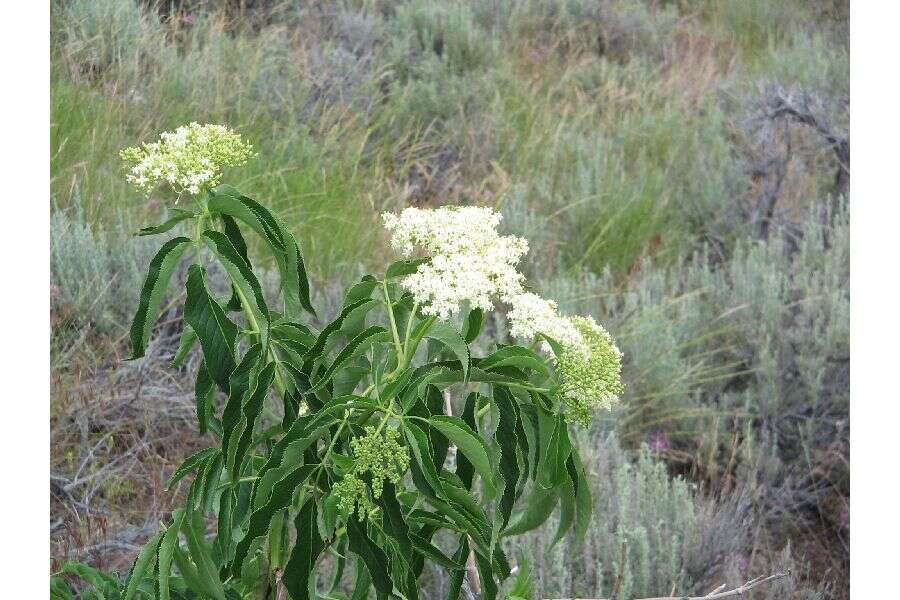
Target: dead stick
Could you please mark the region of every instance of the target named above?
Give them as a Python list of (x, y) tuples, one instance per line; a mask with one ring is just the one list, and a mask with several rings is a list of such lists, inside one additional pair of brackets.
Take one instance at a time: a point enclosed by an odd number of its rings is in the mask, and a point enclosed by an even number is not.
[[(761, 576), (751, 580), (734, 589), (718, 592), (725, 586), (720, 586), (710, 594), (703, 596), (669, 596), (635, 599), (636, 600), (716, 600), (738, 596), (742, 595), (754, 588), (758, 586), (769, 582), (787, 577), (791, 571), (786, 572), (773, 574), (766, 577)], [(545, 600), (608, 600), (598, 598), (594, 599), (582, 598), (558, 598)]]

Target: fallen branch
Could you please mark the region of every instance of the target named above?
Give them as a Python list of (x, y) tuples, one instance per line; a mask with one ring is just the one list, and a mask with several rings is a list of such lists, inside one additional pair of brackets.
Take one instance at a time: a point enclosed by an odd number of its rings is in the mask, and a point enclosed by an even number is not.
[[(767, 576), (760, 576), (746, 582), (740, 586), (733, 589), (724, 591), (725, 585), (721, 585), (708, 594), (703, 596), (670, 596), (635, 599), (636, 600), (715, 600), (732, 597), (741, 596), (757, 586), (786, 577), (791, 573), (789, 572), (778, 573)], [(549, 600), (606, 600), (608, 599), (568, 598), (548, 599)]]

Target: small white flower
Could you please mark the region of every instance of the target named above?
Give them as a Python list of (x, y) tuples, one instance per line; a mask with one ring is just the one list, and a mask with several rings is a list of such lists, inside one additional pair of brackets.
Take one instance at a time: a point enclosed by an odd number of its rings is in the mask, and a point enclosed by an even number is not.
[[(563, 346), (578, 351), (585, 351), (586, 347), (580, 333), (571, 320), (560, 315), (555, 301), (545, 299), (531, 292), (526, 292), (510, 298), (511, 309), (507, 315), (510, 322), (510, 332), (513, 337), (525, 341), (530, 341), (538, 334), (543, 334), (555, 340)], [(550, 345), (545, 340), (541, 346), (547, 353), (551, 351)]]
[(133, 165), (126, 179), (148, 195), (158, 183), (167, 182), (176, 192), (199, 193), (204, 189), (218, 184), (224, 167), (242, 165), (253, 155), (252, 147), (236, 133), (221, 125), (203, 125), (193, 123), (178, 128), (173, 132), (163, 132), (160, 136), (160, 141), (126, 149), (121, 152), (122, 159)]
[(404, 278), (400, 284), (411, 292), (424, 313), (446, 319), (457, 312), (464, 301), (486, 311), (492, 310), (494, 299), (506, 300), (521, 291), (523, 277), (516, 269), (516, 264), (528, 250), (527, 240), (514, 236), (502, 236), (496, 231), (502, 216), (487, 207), (445, 207), (437, 209), (406, 208), (399, 216), (388, 213), (383, 213), (384, 227), (392, 233), (391, 245), (406, 258), (418, 251), (431, 258), (430, 263), (421, 265), (417, 272)]

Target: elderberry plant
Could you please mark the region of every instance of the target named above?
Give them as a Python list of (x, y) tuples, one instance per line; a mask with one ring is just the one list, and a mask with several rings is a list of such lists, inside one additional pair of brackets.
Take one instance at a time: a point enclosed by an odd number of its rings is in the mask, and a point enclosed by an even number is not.
[[(151, 261), (131, 330), (132, 359), (142, 358), (175, 268), (188, 260), (183, 331), (174, 367), (198, 344), (203, 357), (195, 378), (197, 427), (215, 443), (188, 458), (173, 474), (168, 487), (193, 475), (186, 501), (142, 549), (124, 582), (82, 566), (66, 569), (88, 580), (105, 598), (283, 598), (347, 597), (341, 587), (348, 565), (355, 569), (352, 598), (367, 598), (371, 587), (378, 598), (418, 598), (418, 582), (427, 561), (448, 571), (450, 599), (458, 598), (469, 561), (478, 569), (482, 598), (493, 599), (512, 570), (502, 540), (539, 527), (559, 507), (557, 541), (569, 532), (579, 541), (587, 529), (592, 505), (584, 468), (569, 429), (589, 423), (592, 409), (609, 408), (621, 395), (621, 355), (608, 333), (590, 318), (561, 316), (555, 303), (530, 292), (516, 266), (527, 251), (526, 239), (498, 234), (500, 214), (482, 207), (409, 208), (383, 217), (393, 247), (404, 256), (378, 276), (367, 275), (347, 290), (340, 313), (320, 331), (313, 328), (304, 315), (314, 315), (303, 256), (293, 234), (266, 207), (220, 181), (222, 168), (247, 161), (253, 150), (239, 135), (221, 126), (191, 124), (144, 146), (123, 151), (131, 182), (146, 193), (163, 186), (178, 196), (169, 219), (139, 235), (167, 234), (178, 224), (193, 235), (169, 238)], [(280, 273), (280, 305), (268, 303), (251, 263), (246, 235), (258, 236)], [(522, 345), (494, 343), (488, 356), (473, 356), (469, 346), (481, 335), (485, 313), (506, 305), (511, 333)], [(208, 262), (217, 261), (232, 283), (229, 297), (218, 298), (210, 288)], [(316, 578), (325, 555), (335, 562), (331, 583)], [(62, 578), (53, 577), (50, 589), (59, 597), (71, 597)]]

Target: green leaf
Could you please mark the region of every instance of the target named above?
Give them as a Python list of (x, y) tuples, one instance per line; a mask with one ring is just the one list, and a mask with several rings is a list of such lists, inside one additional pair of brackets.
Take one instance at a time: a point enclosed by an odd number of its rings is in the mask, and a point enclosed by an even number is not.
[(316, 562), (325, 545), (319, 534), (316, 523), (317, 519), (317, 509), (315, 501), (309, 500), (304, 505), (295, 519), (296, 541), (284, 572), (283, 583), (293, 600), (306, 600), (310, 598), (308, 585), (310, 574), (314, 571)]
[(195, 470), (202, 467), (210, 458), (220, 453), (220, 449), (210, 447), (199, 451), (186, 458), (171, 477), (166, 487), (166, 491), (170, 491), (174, 485), (184, 477)]
[(369, 573), (376, 590), (376, 594), (379, 600), (388, 598), (393, 590), (393, 585), (391, 581), (387, 556), (382, 549), (369, 538), (365, 526), (356, 519), (355, 515), (351, 515), (347, 522), (347, 531), (350, 551), (359, 556)]
[[(456, 463), (457, 461), (456, 474), (461, 480), (466, 489), (471, 489), (474, 473), (474, 469), (471, 462), (462, 454), (457, 454)], [(475, 413), (479, 395), (473, 392), (467, 396), (461, 418), (474, 431), (476, 426)]]
[(424, 555), (429, 559), (434, 562), (449, 570), (465, 569), (464, 564), (453, 559), (445, 554), (432, 543), (413, 531), (409, 531), (409, 538), (413, 546), (417, 552)]
[[(451, 572), (448, 584), (448, 589), (447, 600), (459, 600), (462, 586), (466, 573), (463, 568), (455, 571)], [(469, 554), (469, 550), (468, 537), (465, 535), (460, 536), (458, 548), (454, 556), (454, 560), (461, 563), (466, 560)]]
[(149, 339), (151, 331), (159, 313), (160, 307), (173, 272), (187, 248), (192, 245), (192, 241), (185, 237), (176, 237), (166, 242), (160, 249), (151, 261), (140, 294), (139, 304), (130, 329), (130, 336), (132, 347), (132, 354), (130, 359), (136, 359), (144, 356), (145, 349)]
[(350, 600), (368, 600), (370, 588), (372, 584), (372, 580), (368, 570), (366, 567), (362, 558), (358, 557), (356, 561), (356, 574), (353, 593)]
[(343, 304), (344, 307), (358, 302), (361, 300), (370, 298), (372, 293), (379, 282), (371, 275), (365, 275), (359, 282), (355, 284), (346, 292)]
[(184, 529), (190, 557), (195, 565), (197, 578), (202, 587), (204, 593), (218, 600), (226, 600), (225, 593), (209, 548), (205, 539), (206, 530), (205, 521), (199, 513), (190, 512), (186, 516)]
[(137, 234), (139, 236), (146, 236), (159, 234), (167, 232), (173, 228), (179, 223), (183, 221), (197, 216), (198, 213), (189, 210), (176, 208), (172, 208), (168, 210), (172, 216), (161, 224), (154, 226), (141, 228)]
[(411, 461), (410, 466), (414, 484), (422, 493), (436, 498), (438, 493), (442, 491), (442, 483), (435, 468), (432, 458), (432, 452), (428, 438), (424, 431), (416, 425), (408, 421), (403, 421), (403, 433), (411, 454)]
[(176, 369), (180, 368), (188, 354), (198, 339), (196, 333), (190, 325), (185, 323), (180, 339), (178, 348), (175, 355), (170, 363), (170, 368)]
[(552, 549), (564, 536), (574, 523), (575, 511), (575, 490), (572, 482), (568, 480), (559, 485), (558, 494), (560, 507), (559, 516), (559, 520), (556, 532), (552, 540), (549, 548)]
[[(539, 486), (548, 489), (564, 483), (566, 476), (565, 464), (571, 451), (571, 443), (568, 436), (567, 426), (562, 414), (551, 418), (546, 416), (543, 410), (539, 409), (538, 414), (540, 431), (541, 459), (538, 469), (539, 475), (537, 482)], [(550, 423), (554, 424), (550, 432)]]
[(466, 343), (470, 344), (477, 338), (481, 331), (484, 321), (484, 313), (482, 309), (478, 308), (472, 308), (468, 313), (465, 319), (462, 335)]
[(508, 600), (532, 600), (534, 595), (533, 584), (527, 559), (523, 555), (519, 557), (518, 566), (518, 570), (512, 586), (507, 596)]
[[(319, 466), (314, 464), (306, 464), (297, 466), (281, 478), (275, 485), (266, 503), (251, 514), (245, 536), (238, 542), (235, 553), (235, 557), (230, 569), (235, 578), (240, 575), (242, 565), (254, 541), (266, 534), (273, 516), (279, 511), (290, 505), (295, 489), (303, 484)], [(315, 529), (315, 519), (312, 524)]]
[(359, 314), (360, 312), (369, 310), (378, 304), (374, 299), (362, 299), (344, 307), (339, 315), (321, 331), (314, 345), (304, 356), (305, 365), (311, 365), (312, 361), (319, 358), (326, 350), (330, 337), (340, 331), (345, 319), (352, 314)]
[(252, 378), (261, 364), (263, 359), (262, 348), (259, 344), (254, 344), (246, 352), (237, 366), (232, 372), (229, 377), (228, 397), (222, 415), (222, 453), (227, 456), (232, 434), (240, 419), (244, 396), (248, 390)]
[(217, 258), (227, 273), (233, 285), (248, 304), (247, 308), (252, 315), (259, 329), (260, 341), (263, 347), (267, 347), (270, 323), (269, 313), (260, 284), (249, 264), (240, 254), (225, 235), (217, 231), (208, 230), (203, 233), (203, 237), (206, 244)]
[(310, 444), (321, 436), (323, 432), (339, 421), (336, 415), (343, 415), (344, 411), (354, 407), (361, 407), (365, 405), (374, 410), (377, 406), (371, 399), (354, 396), (346, 396), (332, 399), (316, 412), (299, 416), (294, 422), (286, 434), (275, 444), (263, 466), (259, 469), (258, 476), (261, 477), (270, 470), (276, 468), (281, 464), (288, 447), (294, 444)]
[(574, 483), (575, 487), (575, 522), (573, 543), (576, 548), (583, 543), (585, 536), (592, 514), (593, 503), (589, 483), (586, 476), (584, 467), (577, 452), (573, 450), (570, 456), (569, 460), (575, 472), (576, 478)]
[(281, 277), (286, 316), (296, 320), (302, 308), (315, 316), (310, 300), (308, 279), (302, 255), (294, 237), (285, 226), (264, 207), (255, 201), (241, 194), (234, 188), (227, 185), (220, 185), (210, 191), (208, 207), (214, 213), (230, 216), (248, 225), (267, 242), (275, 258)]
[(506, 527), (517, 497), (516, 489), (520, 474), (516, 452), (517, 442), (516, 425), (519, 417), (515, 401), (507, 390), (501, 387), (494, 387), (493, 398), (499, 412), (499, 422), (495, 438), (499, 445), (501, 452), (499, 468), (504, 483), (501, 498), (498, 504), (499, 527)]
[(361, 333), (345, 346), (338, 355), (322, 376), (309, 392), (315, 392), (324, 387), (327, 382), (331, 380), (337, 370), (344, 366), (346, 363), (354, 357), (364, 353), (369, 346), (378, 342), (390, 339), (390, 333), (383, 327), (374, 325)]
[[(249, 266), (250, 262), (247, 246), (239, 227), (236, 221), (231, 217), (227, 215), (221, 215), (224, 227), (223, 226), (224, 233), (235, 249)], [(233, 290), (232, 295), (226, 307), (226, 310), (233, 311), (239, 311), (243, 308), (241, 302), (236, 290), (232, 285)]]
[(468, 347), (465, 341), (452, 325), (442, 321), (435, 321), (425, 333), (423, 337), (432, 339), (444, 345), (448, 350), (454, 354), (461, 364), (464, 377), (467, 381), (470, 362), (470, 355)]
[(274, 380), (275, 368), (275, 363), (268, 363), (260, 373), (248, 397), (242, 404), (242, 414), (230, 437), (227, 459), (227, 467), (234, 482), (238, 479), (240, 469), (251, 442), (256, 421)]
[(535, 486), (526, 501), (525, 508), (513, 516), (503, 534), (505, 536), (513, 536), (533, 530), (545, 522), (552, 512), (557, 503), (558, 497), (557, 489), (545, 489)]
[(212, 411), (212, 402), (214, 391), (214, 383), (209, 375), (205, 365), (201, 364), (198, 369), (197, 378), (195, 384), (195, 390), (196, 412), (198, 421), (199, 431), (201, 435), (206, 434), (208, 421)]
[(535, 371), (545, 376), (550, 376), (550, 371), (546, 363), (542, 358), (532, 351), (524, 347), (511, 345), (502, 347), (487, 357), (478, 362), (478, 368), (482, 369), (486, 371), (495, 370), (501, 367), (512, 366)]
[(225, 314), (222, 308), (210, 294), (206, 286), (204, 269), (196, 264), (190, 266), (187, 284), (187, 296), (184, 312), (184, 317), (198, 335), (203, 351), (205, 365), (211, 377), (222, 390), (227, 389), (228, 377), (235, 367), (234, 348), (238, 332), (238, 328)]
[(178, 543), (178, 537), (183, 525), (185, 514), (184, 509), (179, 509), (173, 512), (173, 522), (166, 530), (163, 535), (159, 548), (158, 557), (158, 591), (160, 600), (169, 600), (170, 596), (169, 582), (171, 567), (174, 555), (174, 549)]
[[(67, 562), (59, 570), (59, 574), (70, 574), (75, 576), (92, 586), (97, 593), (101, 594), (101, 598), (107, 595), (112, 599), (113, 597), (118, 598), (118, 592), (120, 584), (117, 578), (91, 566), (85, 564), (73, 562)], [(57, 583), (58, 590), (56, 593), (61, 594), (67, 598), (73, 598), (71, 592), (65, 584), (62, 578), (58, 578), (59, 582), (65, 587), (66, 592), (61, 591)], [(53, 583), (51, 578), (51, 588), (53, 588)], [(64, 595), (68, 591), (68, 596)]]
[(57, 575), (51, 575), (50, 580), (50, 600), (76, 600), (71, 591), (71, 590), (63, 578)]
[(498, 590), (492, 567), (491, 561), (476, 549), (475, 556), (477, 569), (480, 576), (480, 582), (482, 587), (481, 591), (480, 600), (495, 600), (497, 596)]
[(137, 596), (138, 588), (144, 578), (155, 563), (157, 554), (157, 549), (162, 536), (161, 532), (155, 535), (146, 543), (134, 562), (124, 586), (123, 600), (131, 600)]
[(486, 496), (490, 499), (496, 495), (496, 490), (493, 481), (489, 450), (483, 440), (460, 418), (443, 415), (436, 415), (429, 418), (429, 423), (453, 442), (472, 464), (474, 468), (481, 476), (484, 481)]
[(419, 266), (430, 262), (431, 258), (429, 257), (415, 259), (398, 261), (391, 264), (386, 271), (385, 278), (386, 281), (412, 274), (417, 272)]

